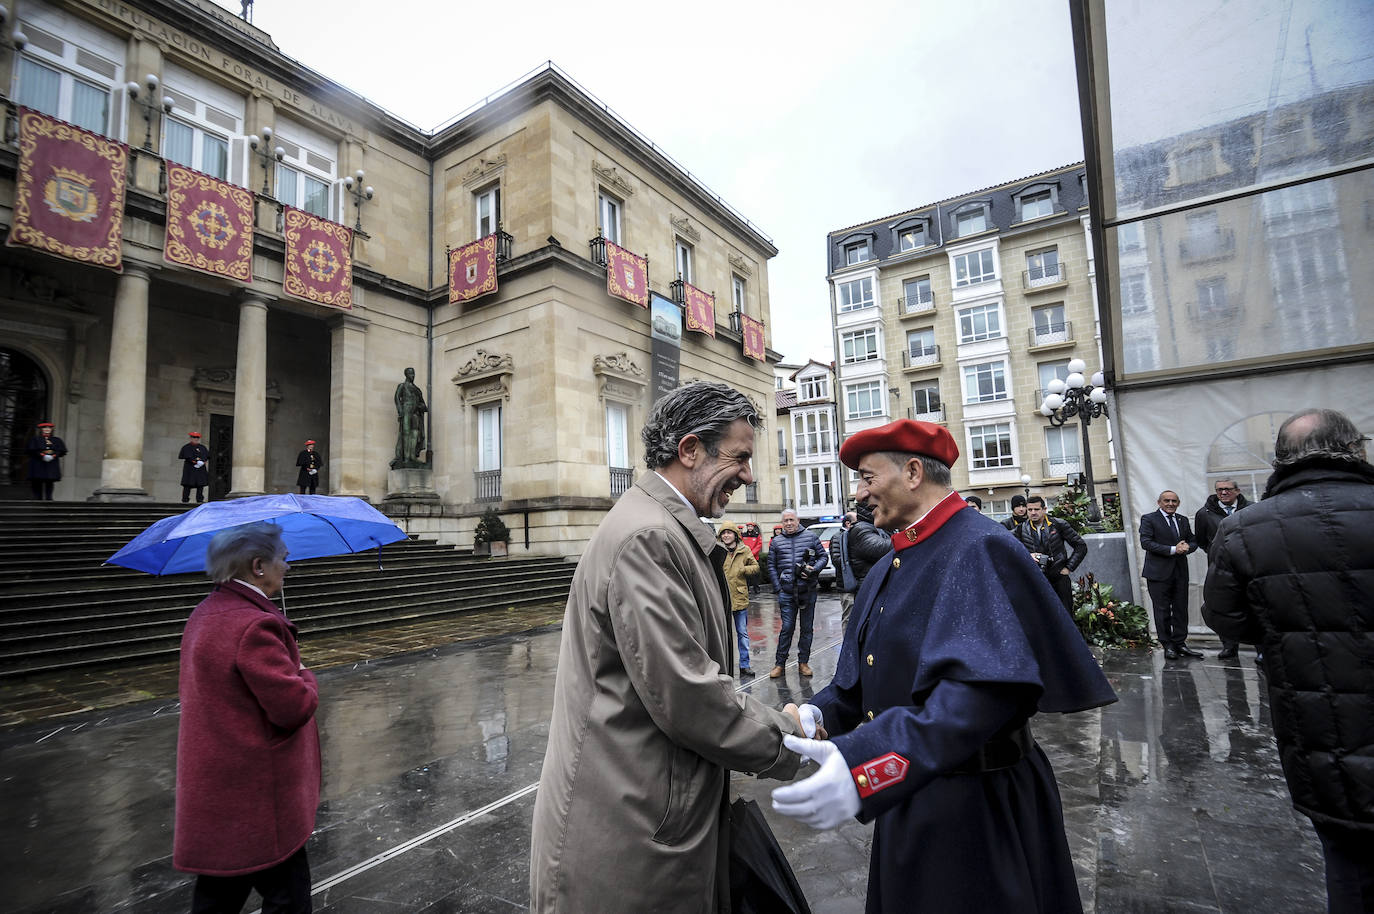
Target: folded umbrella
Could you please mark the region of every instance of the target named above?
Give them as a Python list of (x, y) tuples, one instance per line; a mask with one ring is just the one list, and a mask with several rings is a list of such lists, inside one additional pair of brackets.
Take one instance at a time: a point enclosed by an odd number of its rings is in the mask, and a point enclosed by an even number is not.
[(159, 575), (205, 570), (205, 551), (211, 538), (225, 529), (263, 521), (280, 526), (289, 561), (358, 552), (406, 539), (407, 533), (365, 501), (355, 497), (287, 494), (248, 497), (203, 504), (190, 511), (155, 522), (108, 559), (107, 563)]

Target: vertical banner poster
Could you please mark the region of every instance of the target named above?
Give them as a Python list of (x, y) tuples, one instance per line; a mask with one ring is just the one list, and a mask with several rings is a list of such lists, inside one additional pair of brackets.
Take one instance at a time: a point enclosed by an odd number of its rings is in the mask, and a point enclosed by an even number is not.
[(6, 245), (31, 247), (62, 258), (122, 271), (122, 225), (124, 210), (128, 152), (127, 146), (26, 108), (19, 108), (19, 158), (12, 223)]
[(680, 347), (682, 332), (682, 312), (676, 303), (660, 295), (652, 294), (650, 303), (651, 319), (651, 353), (652, 387), (651, 402), (655, 402), (667, 393), (677, 388), (679, 381), (680, 359)]
[(715, 336), (715, 302), (714, 295), (710, 295), (688, 283), (684, 283), (686, 319), (687, 330), (705, 333), (713, 337)]
[(287, 294), (320, 304), (346, 309), (352, 309), (351, 245), (352, 229), (286, 205), (284, 209), (284, 225), (286, 244), (285, 276), (282, 289)]
[(634, 254), (607, 240), (605, 244), (607, 255), (607, 291), (610, 295), (647, 308), (649, 304), (649, 296), (646, 258)]
[(252, 192), (168, 161), (166, 165), (168, 188), (168, 198), (164, 256), (166, 261), (246, 283), (252, 282), (253, 222), (253, 197)]
[(449, 303), (469, 301), (497, 291), (496, 237), (494, 233), (449, 252)]
[(762, 361), (766, 360), (763, 323), (741, 314), (743, 332), (742, 337), (743, 354), (747, 357)]

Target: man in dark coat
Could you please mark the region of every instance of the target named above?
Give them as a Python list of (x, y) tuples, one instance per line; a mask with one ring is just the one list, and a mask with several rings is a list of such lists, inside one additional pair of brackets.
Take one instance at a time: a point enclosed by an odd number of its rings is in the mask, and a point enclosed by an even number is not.
[(1261, 645), (1275, 736), (1294, 807), (1311, 819), (1324, 848), (1329, 912), (1374, 912), (1374, 689), (1370, 689), (1374, 660), (1374, 467), (1367, 462), (1366, 440), (1346, 416), (1330, 409), (1310, 409), (1292, 416), (1279, 427), (1273, 470), (1261, 502), (1221, 522), (1211, 545), (1203, 611), (1207, 623), (1226, 638)]
[[(1215, 481), (1215, 494), (1209, 496), (1203, 506), (1196, 513), (1194, 523), (1196, 539), (1199, 547), (1207, 554), (1209, 566), (1212, 558), (1210, 548), (1221, 520), (1251, 504), (1243, 495), (1234, 479), (1224, 478)], [(1222, 637), (1223, 648), (1218, 655), (1218, 659), (1235, 659), (1238, 655), (1238, 642)]]
[(853, 593), (846, 593), (842, 599), (842, 622), (847, 623), (859, 588), (874, 564), (891, 551), (891, 535), (874, 527), (872, 510), (866, 503), (858, 502), (855, 510), (846, 514), (846, 528), (843, 533), (831, 539), (831, 560), (839, 568), (839, 561), (845, 562), (855, 583)]
[(1172, 660), (1181, 656), (1202, 658), (1202, 653), (1187, 646), (1189, 572), (1186, 555), (1198, 546), (1186, 518), (1176, 513), (1180, 503), (1179, 495), (1171, 490), (1164, 490), (1157, 499), (1158, 511), (1145, 514), (1141, 520), (1139, 531), (1140, 542), (1146, 553), (1143, 569), (1152, 606), (1157, 638), (1163, 646), (1166, 658)]
[(317, 443), (313, 440), (307, 440), (303, 451), (298, 454), (296, 464), (299, 468), (297, 482), (299, 489), (299, 494), (308, 494), (315, 495), (319, 479), (319, 471), (323, 466), (322, 456), (315, 449)]
[(1065, 520), (1048, 516), (1044, 499), (1036, 494), (1027, 500), (1028, 514), (1026, 521), (1013, 529), (1013, 535), (1026, 547), (1045, 575), (1066, 609), (1072, 615), (1072, 573), (1086, 557), (1087, 551), (1085, 542)]
[(782, 513), (782, 532), (770, 541), (767, 565), (771, 584), (777, 599), (781, 620), (774, 665), (769, 675), (774, 679), (782, 677), (789, 656), (794, 629), (800, 627), (797, 644), (799, 674), (805, 678), (812, 675), (809, 659), (813, 636), (813, 624), (820, 570), (828, 564), (828, 554), (816, 534), (803, 528), (795, 511), (788, 509)]
[(189, 441), (181, 449), (177, 458), (184, 462), (181, 476), (182, 496), (180, 501), (184, 504), (189, 503), (190, 491), (193, 487), (196, 491), (196, 503), (201, 504), (204, 500), (204, 489), (209, 483), (208, 463), (209, 451), (201, 442), (201, 433), (193, 431), (189, 433)]
[(1011, 497), (1011, 515), (1000, 523), (1007, 529), (1015, 531), (1018, 526), (1025, 522), (1028, 514), (1027, 499), (1025, 495), (1018, 494)]
[(61, 458), (67, 454), (67, 449), (63, 440), (54, 434), (54, 425), (50, 422), (42, 422), (37, 424), (37, 434), (28, 441), (26, 450), (29, 456), (29, 465), (28, 472), (33, 500), (53, 500), (53, 490), (55, 482), (61, 480)]
[(851, 436), (841, 448), (841, 460), (860, 474), (859, 496), (873, 506), (877, 527), (893, 530), (893, 553), (873, 567), (859, 593), (854, 616), (845, 634), (834, 680), (801, 710), (804, 729), (830, 740), (784, 737), (784, 742), (822, 766), (811, 778), (773, 791), (774, 809), (817, 828), (832, 828), (852, 815), (875, 823), (866, 911), (1081, 912), (1053, 769), (1030, 733), (1028, 721), (1036, 712), (1071, 712), (1114, 702), (1114, 692), (1033, 560), (996, 522), (970, 510), (950, 486), (950, 467), (959, 455), (949, 431), (935, 424), (902, 420)]

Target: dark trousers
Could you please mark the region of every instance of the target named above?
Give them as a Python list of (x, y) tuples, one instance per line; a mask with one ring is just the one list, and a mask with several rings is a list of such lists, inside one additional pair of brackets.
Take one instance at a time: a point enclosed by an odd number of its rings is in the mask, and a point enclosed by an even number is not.
[(802, 663), (808, 663), (813, 637), (814, 612), (817, 595), (815, 589), (794, 594), (787, 592), (779, 593), (777, 597), (781, 618), (781, 629), (778, 640), (775, 658), (775, 665), (782, 666), (786, 664), (790, 651), (793, 634), (799, 615), (800, 619), (800, 632), (797, 645), (798, 660)]
[(194, 488), (196, 493), (196, 504), (204, 503), (204, 486), (182, 486), (183, 491), (181, 501), (183, 503), (188, 503), (191, 489)]
[(1049, 582), (1061, 601), (1066, 611), (1072, 616), (1073, 610), (1073, 591), (1072, 576), (1056, 572), (1047, 576)]
[(192, 902), (191, 914), (240, 914), (251, 890), (255, 890), (263, 897), (262, 914), (309, 914), (312, 910), (311, 881), (306, 852), (304, 847), (288, 859), (270, 868), (252, 873), (230, 877), (199, 875), (196, 880)]
[(32, 497), (35, 500), (53, 500), (53, 490), (55, 481), (48, 479), (34, 479), (30, 480)]
[(1154, 619), (1158, 639), (1163, 646), (1177, 648), (1185, 645), (1187, 636), (1188, 608), (1188, 581), (1186, 565), (1177, 569), (1169, 579), (1159, 581), (1147, 580), (1147, 589), (1151, 599)]
[[(317, 488), (317, 483), (316, 479), (312, 477), (312, 480), (308, 487), (308, 494), (315, 495)], [(299, 494), (307, 494), (307, 486), (299, 486)]]
[(1334, 826), (1314, 823), (1314, 827), (1323, 846), (1328, 897), (1328, 914), (1374, 914), (1374, 833), (1345, 829)]

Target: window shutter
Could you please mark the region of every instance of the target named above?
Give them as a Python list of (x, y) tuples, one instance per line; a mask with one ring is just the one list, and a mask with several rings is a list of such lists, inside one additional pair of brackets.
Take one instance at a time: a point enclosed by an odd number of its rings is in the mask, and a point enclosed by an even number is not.
[(249, 178), (251, 162), (251, 148), (246, 137), (230, 137), (229, 144), (228, 179), (229, 183), (252, 190), (249, 184)]

